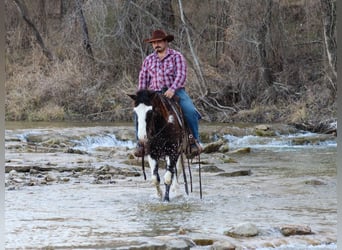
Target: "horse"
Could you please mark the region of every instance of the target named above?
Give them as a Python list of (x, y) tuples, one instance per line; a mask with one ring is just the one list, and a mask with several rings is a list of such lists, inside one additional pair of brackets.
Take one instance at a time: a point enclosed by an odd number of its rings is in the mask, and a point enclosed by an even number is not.
[[(151, 170), (151, 176), (152, 182), (156, 187), (158, 196), (165, 201), (170, 201), (170, 188), (174, 181), (176, 176), (177, 180), (180, 173), (183, 172), (186, 193), (188, 194), (187, 184), (182, 155), (187, 144), (188, 132), (180, 107), (176, 101), (169, 99), (159, 92), (148, 90), (140, 90), (135, 94), (127, 94), (134, 100), (134, 111), (136, 115), (137, 125), (137, 137), (138, 141), (144, 148)], [(160, 186), (160, 177), (158, 171), (159, 166), (158, 162), (160, 158), (165, 158), (166, 166), (166, 171), (164, 176), (165, 192), (163, 197)], [(143, 170), (144, 172), (144, 157), (142, 160)], [(146, 180), (145, 171), (144, 176)]]

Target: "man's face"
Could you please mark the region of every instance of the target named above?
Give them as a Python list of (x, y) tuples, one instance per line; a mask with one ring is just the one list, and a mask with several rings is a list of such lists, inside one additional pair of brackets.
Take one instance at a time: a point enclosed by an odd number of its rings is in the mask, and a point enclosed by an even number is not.
[(158, 41), (153, 41), (152, 44), (154, 50), (158, 53), (164, 52), (167, 46), (167, 42), (164, 40), (160, 40)]

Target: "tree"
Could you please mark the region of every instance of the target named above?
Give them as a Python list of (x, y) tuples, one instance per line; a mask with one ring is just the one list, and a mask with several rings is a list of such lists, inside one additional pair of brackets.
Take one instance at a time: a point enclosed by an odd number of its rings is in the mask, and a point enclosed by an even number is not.
[(51, 62), (53, 59), (53, 55), (51, 51), (46, 47), (43, 39), (40, 33), (36, 27), (36, 26), (30, 18), (29, 15), (28, 10), (27, 8), (24, 0), (14, 0), (15, 4), (16, 4), (21, 15), (24, 20), (30, 28), (34, 34), (36, 38), (36, 40), (38, 44), (41, 48), (43, 52), (43, 53)]
[(323, 32), (326, 55), (327, 55), (327, 61), (331, 71), (332, 77), (329, 81), (331, 85), (336, 93), (336, 84), (337, 74), (336, 70), (337, 64), (337, 55), (336, 50), (337, 52), (336, 33), (336, 0), (321, 0), (321, 2), (323, 13)]
[(89, 37), (88, 29), (86, 21), (84, 16), (83, 13), (81, 4), (79, 0), (75, 0), (76, 2), (77, 13), (79, 17), (81, 25), (83, 38), (83, 45), (89, 56), (93, 59), (93, 55), (92, 48)]

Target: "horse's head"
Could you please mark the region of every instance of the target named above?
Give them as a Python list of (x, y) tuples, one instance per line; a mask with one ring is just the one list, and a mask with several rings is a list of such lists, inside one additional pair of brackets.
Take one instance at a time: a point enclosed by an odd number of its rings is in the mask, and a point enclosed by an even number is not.
[(153, 100), (157, 94), (156, 92), (147, 90), (141, 90), (137, 92), (137, 93), (133, 95), (129, 94), (128, 96), (130, 96), (134, 101), (134, 111), (136, 115), (138, 127), (137, 130), (137, 135), (138, 139), (141, 143), (145, 143), (147, 139), (147, 124), (150, 119), (152, 115), (153, 105)]
[(169, 130), (165, 128), (174, 127), (177, 123), (174, 112), (171, 107), (170, 101), (165, 97), (161, 94), (157, 92), (149, 90), (140, 90), (134, 95), (129, 95), (134, 101), (134, 111), (136, 115), (137, 123), (137, 136), (140, 144), (145, 145), (148, 139), (150, 140), (151, 138), (155, 139), (163, 134), (167, 133)]

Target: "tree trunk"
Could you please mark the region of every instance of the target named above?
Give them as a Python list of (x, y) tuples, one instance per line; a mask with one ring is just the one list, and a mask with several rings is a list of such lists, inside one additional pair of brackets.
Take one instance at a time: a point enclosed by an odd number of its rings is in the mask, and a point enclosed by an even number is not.
[(324, 36), (325, 48), (328, 59), (328, 63), (334, 77), (334, 81), (337, 77), (337, 73), (336, 71), (337, 63), (337, 54), (336, 49), (337, 51), (336, 34), (336, 1), (334, 0), (321, 0), (321, 2), (323, 13), (323, 26)]
[(161, 21), (163, 26), (167, 28), (168, 31), (173, 30), (175, 25), (175, 20), (174, 13), (172, 7), (171, 0), (162, 0), (160, 1), (161, 9), (161, 17), (160, 15)]
[(36, 38), (37, 43), (38, 43), (42, 50), (44, 55), (51, 61), (52, 59), (53, 61), (53, 56), (51, 52), (45, 45), (43, 39), (35, 25), (29, 17), (28, 10), (24, 0), (14, 0), (14, 2), (18, 8), (21, 15), (24, 20), (28, 25), (33, 32)]
[(93, 59), (93, 54), (91, 45), (89, 37), (88, 29), (86, 21), (84, 17), (81, 4), (79, 0), (74, 0), (76, 1), (76, 5), (77, 11), (80, 21), (82, 29), (83, 41), (83, 45), (85, 49), (89, 56)]
[(271, 17), (272, 1), (274, 0), (267, 0), (266, 12), (264, 16), (262, 24), (259, 30), (257, 35), (258, 37), (257, 46), (258, 54), (260, 62), (260, 69), (263, 81), (268, 85), (266, 86), (272, 86), (272, 75), (268, 61), (267, 57), (266, 46), (266, 39), (269, 32), (269, 30), (271, 23)]

